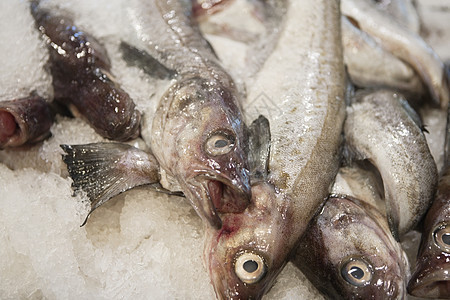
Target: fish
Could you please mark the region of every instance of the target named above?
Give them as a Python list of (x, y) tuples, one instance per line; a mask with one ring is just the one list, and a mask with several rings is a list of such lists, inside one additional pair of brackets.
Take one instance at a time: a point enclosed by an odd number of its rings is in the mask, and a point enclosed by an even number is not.
[(47, 100), (37, 94), (18, 99), (4, 101), (0, 101), (0, 149), (15, 147), (38, 142), (50, 136), (50, 128), (53, 123), (53, 114)]
[(411, 65), (420, 76), (426, 85), (435, 104), (443, 108), (447, 107), (449, 101), (450, 93), (444, 72), (444, 66), (442, 61), (429, 45), (417, 34), (401, 24), (397, 22), (389, 15), (380, 11), (372, 1), (368, 0), (361, 1), (349, 0), (342, 0), (341, 5), (342, 14), (351, 19), (353, 24), (373, 37), (385, 49)]
[[(90, 201), (91, 208), (81, 226), (86, 224), (91, 214), (100, 206), (119, 194), (135, 187), (144, 185), (155, 191), (186, 198), (182, 192), (166, 190), (161, 184), (161, 178), (159, 162), (149, 149), (141, 149), (128, 144), (109, 142), (101, 142), (86, 144), (70, 145), (64, 144), (60, 145), (64, 152), (62, 158), (67, 167), (68, 172), (72, 180), (72, 187), (75, 193), (84, 192)], [(270, 138), (269, 126), (266, 118), (261, 116), (249, 126), (250, 137), (248, 143), (252, 153), (250, 161), (252, 169), (252, 176), (257, 177), (264, 172), (267, 167), (264, 158), (268, 156), (268, 149), (262, 145), (268, 145)]]
[[(269, 56), (250, 89), (244, 104), (247, 119), (254, 119), (259, 113), (267, 117), (270, 128), (270, 149), (266, 161), (259, 160), (258, 176), (252, 177), (252, 198), (244, 213), (221, 213), (222, 227), (218, 230), (210, 227), (205, 230), (204, 260), (218, 299), (259, 299), (269, 290), (277, 276), (286, 264), (289, 255), (311, 220), (327, 197), (337, 172), (341, 157), (340, 153), (342, 138), (341, 133), (345, 116), (345, 104), (344, 97), (345, 81), (340, 32), (339, 1), (325, 1), (293, 0), (288, 2), (285, 22), (273, 52)], [(275, 105), (264, 111), (260, 101)], [(268, 151), (259, 151), (261, 158)], [(265, 149), (268, 143), (260, 143)]]
[(38, 1), (31, 1), (31, 12), (35, 20), (36, 25), (48, 47), (50, 55), (50, 69), (53, 79), (54, 99), (69, 108), (73, 114), (84, 119), (103, 137), (118, 141), (125, 141), (135, 138), (139, 135), (139, 129), (141, 116), (130, 96), (118, 85), (111, 73), (111, 64), (104, 47), (92, 36), (78, 28), (69, 17), (54, 14), (40, 7)]
[(434, 201), (427, 213), (423, 223), (423, 228), (421, 240), (416, 262), (412, 276), (408, 284), (408, 293), (416, 297), (431, 298), (450, 298), (450, 262), (450, 239), (449, 241), (450, 232), (450, 166), (448, 157), (450, 149), (450, 143), (449, 139), (450, 133), (449, 117), (447, 123), (445, 150), (445, 160)]
[(138, 49), (146, 52), (166, 68), (175, 72), (175, 79), (162, 97), (151, 122), (142, 131), (142, 137), (149, 144), (153, 153), (160, 165), (161, 183), (164, 188), (173, 191), (181, 191), (191, 203), (199, 216), (208, 224), (219, 229), (222, 223), (218, 213), (243, 211), (248, 205), (251, 197), (248, 160), (248, 128), (244, 122), (239, 101), (241, 95), (231, 77), (222, 67), (209, 43), (204, 39), (191, 15), (192, 9), (190, 2), (152, 0), (147, 2), (137, 1), (130, 1), (126, 11), (134, 34), (126, 42)]
[(397, 22), (401, 24), (407, 28), (411, 31), (417, 34), (419, 33), (421, 24), (419, 16), (413, 0), (376, 0), (371, 2), (373, 2), (378, 10), (393, 17)]
[(392, 236), (385, 217), (377, 208), (366, 202), (347, 195), (336, 195), (331, 195), (319, 213), (310, 224), (302, 237), (294, 255), (292, 261), (323, 294), (329, 299), (405, 299), (407, 279), (409, 278), (409, 265), (407, 257), (400, 245)]
[(344, 126), (345, 142), (345, 153), (349, 160), (367, 160), (377, 168), (383, 181), (386, 206), (386, 212), (391, 232), (398, 241), (409, 231), (415, 228), (431, 204), (436, 189), (438, 177), (437, 168), (422, 130), (419, 117), (400, 94), (386, 90), (378, 90), (376, 91), (365, 91), (357, 93), (353, 96), (353, 103), (347, 108), (347, 118)]
[(341, 20), (343, 45), (344, 49), (344, 60), (351, 80), (357, 87), (372, 88), (389, 88), (394, 89), (411, 96), (416, 97), (425, 93), (425, 89), (420, 78), (411, 66), (384, 49), (369, 35), (359, 29), (346, 17), (342, 16)]

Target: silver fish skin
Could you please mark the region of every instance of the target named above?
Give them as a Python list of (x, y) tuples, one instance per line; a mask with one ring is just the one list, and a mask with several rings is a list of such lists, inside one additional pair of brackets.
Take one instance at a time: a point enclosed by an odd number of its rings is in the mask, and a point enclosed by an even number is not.
[(395, 20), (403, 25), (411, 31), (418, 34), (420, 30), (420, 19), (416, 8), (412, 0), (374, 0), (375, 6), (381, 11), (392, 16)]
[(450, 111), (448, 111), (444, 153), (445, 160), (434, 201), (427, 213), (425, 218), (421, 241), (413, 274), (408, 284), (408, 293), (416, 297), (431, 298), (450, 298), (450, 215), (450, 163), (449, 159), (450, 149)]
[(409, 265), (406, 255), (399, 244), (390, 233), (389, 227), (384, 216), (373, 206), (367, 203), (348, 196), (331, 196), (327, 201), (321, 211), (313, 220), (301, 239), (292, 261), (325, 296), (330, 299), (406, 299), (406, 283), (409, 276)]
[[(422, 131), (409, 112), (413, 111), (402, 96), (390, 91), (381, 90), (371, 93), (357, 93), (354, 97), (354, 102), (347, 108), (347, 118), (344, 126), (347, 154), (355, 160), (368, 160), (378, 169), (383, 181), (386, 204), (386, 213), (392, 233), (398, 240), (410, 230), (414, 228), (425, 213), (432, 201), (436, 188), (438, 177), (437, 168)], [(407, 112), (406, 107), (410, 107)]]
[(201, 218), (215, 228), (220, 228), (221, 224), (218, 212), (241, 212), (248, 206), (251, 195), (246, 144), (248, 139), (239, 104), (237, 91), (232, 79), (220, 65), (212, 49), (203, 37), (190, 16), (191, 8), (190, 1), (158, 0), (149, 1), (129, 1), (127, 11), (137, 39), (130, 42), (138, 48), (147, 52), (168, 69), (177, 72), (176, 78), (161, 100), (149, 132), (142, 137), (150, 144), (153, 153), (160, 164), (163, 186), (170, 190), (181, 190), (185, 195)]
[[(221, 215), (223, 223), (221, 231), (210, 228), (206, 231), (204, 257), (217, 297), (221, 299), (260, 299), (272, 285), (276, 277), (284, 266), (290, 253), (312, 218), (328, 195), (339, 166), (342, 127), (345, 115), (344, 93), (345, 85), (340, 30), (339, 1), (291, 0), (288, 4), (285, 22), (273, 53), (269, 56), (251, 88), (245, 104), (247, 117), (253, 120), (260, 112), (268, 118), (271, 129), (271, 144), (267, 177), (252, 183), (252, 199), (248, 208), (242, 213)], [(276, 108), (265, 111), (258, 109), (259, 100), (274, 101)]]
[(420, 78), (414, 70), (407, 64), (389, 52), (383, 49), (371, 36), (357, 28), (347, 17), (342, 16), (341, 20), (342, 24), (342, 36), (344, 52), (344, 59), (351, 81), (356, 85), (360, 87), (379, 88), (391, 88), (415, 96), (424, 94), (425, 90)]
[(341, 8), (342, 14), (352, 19), (360, 29), (366, 32), (378, 41), (381, 46), (412, 66), (421, 77), (428, 89), (433, 100), (443, 108), (447, 107), (450, 95), (444, 72), (444, 66), (441, 60), (433, 50), (421, 37), (393, 19), (391, 16), (379, 10), (373, 2), (369, 0), (342, 0)]

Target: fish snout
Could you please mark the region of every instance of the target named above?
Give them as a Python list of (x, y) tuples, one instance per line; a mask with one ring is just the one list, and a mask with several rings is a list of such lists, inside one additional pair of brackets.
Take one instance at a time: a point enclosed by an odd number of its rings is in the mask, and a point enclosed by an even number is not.
[(432, 268), (428, 264), (421, 267), (417, 268), (410, 280), (407, 287), (408, 293), (416, 297), (431, 298), (441, 298), (446, 299), (450, 298), (450, 268)]

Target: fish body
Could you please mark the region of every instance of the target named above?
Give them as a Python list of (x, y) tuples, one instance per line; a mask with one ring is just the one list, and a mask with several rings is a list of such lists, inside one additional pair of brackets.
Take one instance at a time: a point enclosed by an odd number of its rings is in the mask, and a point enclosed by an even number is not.
[(378, 9), (375, 4), (368, 0), (361, 1), (357, 0), (343, 0), (341, 6), (342, 14), (352, 19), (360, 29), (366, 32), (378, 41), (381, 46), (412, 66), (421, 77), (423, 81), (427, 86), (431, 96), (442, 108), (447, 107), (450, 95), (444, 72), (444, 66), (441, 60), (429, 45), (417, 34), (401, 24), (395, 21), (392, 17)]
[(359, 87), (380, 88), (390, 88), (410, 94), (416, 97), (424, 93), (424, 87), (419, 77), (412, 67), (389, 52), (383, 49), (371, 36), (357, 28), (347, 17), (342, 16), (341, 20), (342, 24), (342, 36), (344, 51), (344, 60), (352, 82)]
[[(221, 299), (260, 299), (271, 286), (287, 260), (288, 256), (309, 222), (327, 196), (338, 169), (340, 154), (341, 132), (345, 114), (344, 95), (344, 72), (339, 25), (339, 1), (321, 1), (297, 0), (288, 2), (285, 22), (273, 53), (269, 56), (251, 88), (245, 104), (247, 117), (253, 120), (260, 112), (269, 120), (271, 135), (270, 155), (268, 161), (268, 173), (252, 183), (252, 199), (249, 206), (243, 213), (232, 213), (220, 215), (224, 224), (220, 230), (206, 229), (204, 257), (217, 297)], [(276, 102), (276, 108), (267, 111), (257, 109), (260, 100)]]
[(425, 213), (432, 201), (437, 182), (437, 167), (431, 154), (426, 140), (420, 127), (415, 121), (419, 117), (411, 115), (412, 109), (400, 95), (390, 91), (380, 90), (372, 93), (357, 93), (354, 97), (354, 102), (347, 110), (347, 117), (344, 127), (347, 153), (355, 160), (368, 160), (378, 169), (383, 181), (387, 216), (392, 232), (396, 238), (400, 238), (410, 230), (414, 228)]
[(246, 130), (238, 100), (238, 93), (232, 79), (220, 65), (212, 49), (200, 33), (190, 16), (191, 6), (181, 1), (152, 0), (144, 2), (140, 1), (131, 1), (127, 11), (137, 39), (129, 43), (148, 53), (166, 68), (175, 72), (175, 78), (167, 91), (162, 97), (153, 119), (152, 125), (143, 130), (143, 138), (151, 144), (151, 150), (160, 164), (163, 187), (168, 189), (182, 191), (202, 219), (216, 228), (222, 226), (217, 212), (242, 212), (248, 205), (251, 193), (249, 181), (247, 152), (246, 145), (248, 139)]
[(316, 287), (330, 299), (406, 299), (406, 282), (409, 275), (409, 265), (406, 255), (399, 244), (391, 235), (385, 216), (370, 204), (348, 196), (331, 196), (327, 201), (320, 212), (311, 223), (303, 236), (292, 260)]
[(104, 47), (93, 37), (76, 27), (70, 18), (52, 14), (38, 6), (36, 2), (31, 3), (31, 12), (35, 19), (36, 26), (41, 32), (50, 52), (50, 67), (53, 78), (54, 98), (58, 101), (69, 107), (74, 115), (83, 117), (101, 136), (115, 140), (124, 141), (134, 138), (139, 134), (140, 114), (136, 109), (133, 101), (125, 91), (121, 89), (110, 74), (111, 65)]

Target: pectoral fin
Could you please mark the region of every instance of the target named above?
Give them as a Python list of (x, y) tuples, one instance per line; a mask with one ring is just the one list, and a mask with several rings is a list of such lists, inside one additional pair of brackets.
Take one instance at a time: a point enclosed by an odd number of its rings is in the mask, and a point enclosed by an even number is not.
[(153, 155), (126, 144), (116, 143), (92, 143), (94, 144), (74, 145), (61, 145), (61, 148), (67, 153), (63, 156), (63, 160), (66, 164), (70, 176), (73, 180), (72, 187), (75, 191), (81, 190), (86, 192), (91, 202), (91, 209), (82, 226), (86, 223), (88, 217), (95, 209), (113, 197), (127, 190), (140, 185), (156, 183), (159, 181), (159, 165)]

